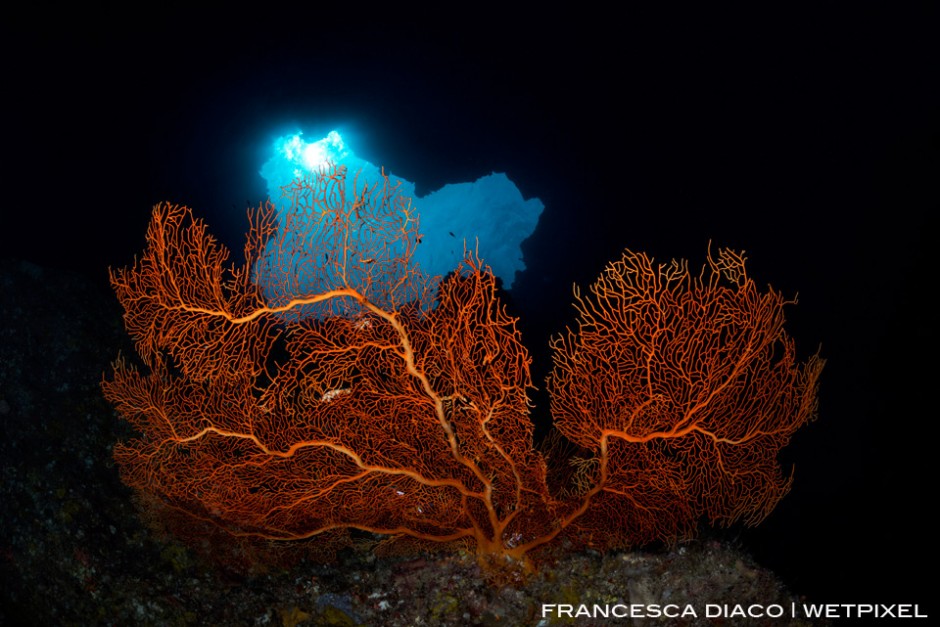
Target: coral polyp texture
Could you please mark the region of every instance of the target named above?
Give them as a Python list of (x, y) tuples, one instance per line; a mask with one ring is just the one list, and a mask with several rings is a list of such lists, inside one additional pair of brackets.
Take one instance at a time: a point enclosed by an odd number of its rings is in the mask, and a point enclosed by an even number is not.
[[(720, 524), (760, 522), (791, 486), (775, 458), (795, 431), (815, 416), (817, 384), (823, 362), (817, 355), (800, 364), (783, 326), (785, 299), (773, 290), (761, 291), (746, 274), (743, 256), (723, 249), (693, 276), (684, 261), (656, 266), (647, 256), (629, 251), (607, 268), (585, 297), (576, 292), (577, 323), (553, 342), (555, 365), (548, 382), (556, 428), (546, 453), (535, 448), (529, 408), (530, 356), (485, 264), (473, 254), (439, 283), (424, 276), (411, 257), (420, 236), (408, 203), (388, 181), (354, 182), (340, 166), (295, 183), (301, 231), (267, 204), (252, 212), (243, 264), (231, 264), (228, 252), (186, 208), (165, 204), (155, 207), (142, 258), (110, 276), (146, 371), (118, 358), (103, 393), (140, 434), (118, 444), (114, 453), (124, 481), (136, 490), (150, 517), (192, 540), (234, 538), (327, 557), (352, 544), (387, 553), (435, 549), (471, 551), (489, 572), (531, 569), (550, 546), (616, 548), (689, 537), (701, 518)], [(298, 245), (316, 265), (291, 268), (295, 277), (328, 266), (329, 288), (302, 294), (290, 285), (272, 292), (295, 295), (269, 302), (264, 277), (288, 275), (263, 269), (280, 258), (294, 260)]]

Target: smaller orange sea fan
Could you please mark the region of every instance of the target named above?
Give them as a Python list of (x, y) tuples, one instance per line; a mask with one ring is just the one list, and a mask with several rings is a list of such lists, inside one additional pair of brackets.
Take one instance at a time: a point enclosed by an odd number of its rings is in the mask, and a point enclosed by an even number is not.
[(700, 517), (724, 526), (740, 520), (752, 526), (765, 518), (791, 486), (791, 479), (782, 474), (776, 457), (795, 431), (816, 416), (818, 380), (825, 361), (816, 354), (805, 364), (797, 363), (794, 344), (784, 330), (783, 308), (789, 303), (776, 291), (761, 292), (746, 272), (744, 255), (724, 248), (694, 277), (685, 261), (656, 265), (645, 255), (626, 251), (620, 260), (610, 264), (585, 297), (576, 290), (577, 328), (553, 340), (556, 364), (548, 380), (555, 426), (569, 439), (590, 453), (581, 460), (580, 489), (590, 503), (573, 527), (594, 546), (630, 546), (654, 540), (674, 540), (692, 535)]

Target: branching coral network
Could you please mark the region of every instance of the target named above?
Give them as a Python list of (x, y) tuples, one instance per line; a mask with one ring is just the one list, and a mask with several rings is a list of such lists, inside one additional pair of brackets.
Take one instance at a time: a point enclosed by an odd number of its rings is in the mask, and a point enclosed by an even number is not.
[[(703, 517), (717, 524), (758, 523), (791, 487), (775, 457), (795, 431), (815, 416), (818, 378), (824, 362), (817, 356), (798, 364), (792, 341), (783, 329), (785, 299), (775, 291), (757, 289), (739, 253), (720, 249), (697, 276), (682, 261), (658, 266), (644, 255), (627, 251), (607, 268), (585, 296), (575, 291), (576, 325), (553, 341), (555, 365), (548, 382), (555, 425), (552, 452), (535, 449), (527, 393), (532, 387), (529, 355), (513, 319), (500, 302), (493, 273), (472, 254), (433, 291), (410, 257), (420, 238), (412, 208), (387, 181), (349, 181), (342, 167), (327, 169), (289, 189), (295, 209), (318, 217), (294, 222), (265, 205), (252, 212), (243, 264), (231, 264), (228, 252), (186, 208), (165, 204), (155, 207), (143, 256), (133, 266), (110, 275), (145, 369), (143, 373), (119, 357), (103, 393), (140, 434), (115, 446), (115, 457), (125, 482), (136, 490), (151, 517), (193, 541), (208, 538), (242, 538), (328, 557), (353, 544), (388, 553), (435, 549), (470, 551), (489, 572), (530, 569), (551, 546), (616, 548), (687, 537)], [(265, 277), (291, 274), (264, 272), (266, 264), (290, 264), (293, 277), (319, 272), (330, 279), (312, 292), (301, 284), (280, 287), (276, 302), (266, 295)]]

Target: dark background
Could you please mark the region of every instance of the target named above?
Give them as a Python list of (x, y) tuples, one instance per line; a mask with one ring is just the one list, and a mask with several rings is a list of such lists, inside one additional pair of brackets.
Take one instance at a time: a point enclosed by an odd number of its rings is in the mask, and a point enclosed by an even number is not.
[[(932, 564), (935, 525), (927, 509), (935, 497), (936, 279), (932, 214), (938, 210), (940, 150), (937, 9), (925, 3), (887, 10), (854, 3), (716, 13), (672, 7), (656, 14), (615, 14), (576, 4), (557, 14), (543, 9), (513, 14), (503, 6), (465, 5), (429, 13), (395, 7), (289, 10), (265, 2), (249, 13), (227, 8), (148, 9), (86, 8), (9, 19), (3, 28), (5, 134), (4, 201), (0, 214), (0, 256), (80, 271), (105, 284), (107, 266), (126, 266), (142, 248), (151, 205), (163, 199), (191, 205), (232, 248), (241, 249), (246, 207), (263, 201), (264, 185), (257, 172), (274, 137), (301, 127), (312, 140), (336, 124), (355, 127), (363, 143), (357, 153), (418, 184), (418, 193), (499, 170), (547, 206), (537, 230), (525, 247), (528, 267), (510, 296), (541, 382), (549, 366), (548, 338), (572, 320), (571, 285), (588, 283), (627, 246), (665, 260), (681, 256), (701, 265), (709, 243), (747, 250), (751, 276), (799, 299), (787, 323), (804, 359), (819, 347), (828, 362), (821, 382), (820, 419), (801, 432), (783, 457), (797, 466), (794, 490), (759, 529), (729, 531), (798, 593), (823, 602), (927, 603), (934, 597), (918, 571)], [(540, 419), (546, 416), (547, 399), (538, 396)]]

